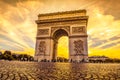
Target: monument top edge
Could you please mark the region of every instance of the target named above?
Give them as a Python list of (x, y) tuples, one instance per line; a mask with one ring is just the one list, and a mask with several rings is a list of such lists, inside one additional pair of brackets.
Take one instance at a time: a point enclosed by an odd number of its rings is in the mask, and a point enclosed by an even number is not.
[(47, 16), (60, 14), (70, 14), (74, 13), (72, 14), (77, 13), (85, 13), (86, 15), (86, 9), (80, 9), (82, 10), (77, 10), (65, 11), (57, 12), (47, 13), (39, 14), (38, 17), (43, 16)]

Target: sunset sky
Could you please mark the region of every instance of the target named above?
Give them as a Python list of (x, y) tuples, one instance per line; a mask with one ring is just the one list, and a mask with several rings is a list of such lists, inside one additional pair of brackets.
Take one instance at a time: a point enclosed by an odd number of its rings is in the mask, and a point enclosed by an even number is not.
[[(35, 43), (37, 27), (35, 20), (37, 20), (37, 15), (41, 13), (47, 13), (65, 11), (82, 9), (86, 9), (87, 10), (87, 14), (89, 17), (88, 25), (87, 28), (88, 38), (88, 42), (89, 56), (96, 55), (103, 55), (114, 58), (120, 58), (120, 4), (119, 6), (120, 0), (0, 0), (0, 51), (9, 50), (16, 53), (26, 53), (32, 55), (34, 55), (35, 47)], [(66, 38), (61, 39), (65, 41), (61, 41), (62, 43), (58, 46), (64, 49), (68, 48), (67, 47), (65, 44), (66, 41), (67, 41)]]

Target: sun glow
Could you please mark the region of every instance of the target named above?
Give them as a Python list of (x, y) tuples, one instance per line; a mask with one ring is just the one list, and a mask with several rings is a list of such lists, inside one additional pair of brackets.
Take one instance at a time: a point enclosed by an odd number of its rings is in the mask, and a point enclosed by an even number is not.
[[(105, 0), (0, 0), (0, 46), (0, 51), (5, 50), (9, 50), (18, 53), (26, 53), (32, 55), (34, 55), (35, 51), (36, 36), (37, 30), (37, 26), (35, 22), (36, 19), (37, 21), (37, 15), (41, 13), (47, 13), (65, 11), (76, 10), (81, 9), (85, 9), (87, 10), (87, 14), (89, 17), (87, 28), (88, 38), (88, 48), (89, 56), (96, 55), (103, 55), (114, 58), (120, 58), (120, 14), (119, 16), (120, 10), (120, 4), (119, 6), (120, 1), (118, 0), (109, 0), (111, 1)], [(59, 41), (58, 48), (58, 56), (63, 56), (61, 55), (68, 57), (68, 38), (66, 41), (65, 39), (61, 37)], [(104, 6), (102, 5), (106, 5), (106, 7)], [(65, 5), (68, 4), (70, 5)]]
[(58, 44), (57, 57), (63, 57), (68, 59), (69, 57), (69, 50), (68, 45), (69, 47), (68, 42), (68, 37), (64, 36), (62, 37), (58, 40)]

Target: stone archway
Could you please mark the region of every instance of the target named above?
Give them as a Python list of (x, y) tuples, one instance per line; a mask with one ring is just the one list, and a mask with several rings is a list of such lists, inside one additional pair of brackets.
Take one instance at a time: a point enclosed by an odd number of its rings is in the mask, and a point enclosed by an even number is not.
[(56, 58), (57, 42), (59, 38), (60, 37), (64, 35), (69, 37), (69, 60), (75, 61), (79, 61), (77, 62), (84, 60), (82, 59), (87, 60), (88, 55), (87, 40), (87, 26), (88, 16), (86, 16), (86, 10), (78, 10), (74, 11), (70, 11), (62, 12), (53, 13), (39, 14), (38, 16), (38, 20), (36, 20), (37, 26), (37, 35), (36, 39), (35, 60), (41, 61), (42, 60), (46, 59), (51, 61), (51, 60)]
[(59, 38), (63, 36), (69, 36), (67, 32), (68, 31), (66, 31), (63, 29), (59, 29), (55, 31), (53, 35), (53, 42), (54, 40), (53, 45), (53, 52), (52, 59), (56, 59), (57, 57), (56, 58), (57, 53), (58, 41)]

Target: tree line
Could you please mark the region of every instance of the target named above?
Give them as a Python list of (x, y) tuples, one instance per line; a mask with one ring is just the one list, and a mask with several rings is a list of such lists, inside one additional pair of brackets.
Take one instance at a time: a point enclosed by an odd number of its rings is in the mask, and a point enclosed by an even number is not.
[(105, 60), (89, 60), (89, 63), (120, 63), (120, 59), (114, 58), (115, 59), (109, 58)]
[(7, 60), (11, 61), (12, 60), (25, 61), (33, 61), (34, 60), (33, 56), (26, 54), (19, 54), (11, 53), (11, 51), (5, 51), (4, 53), (0, 52), (0, 60)]

